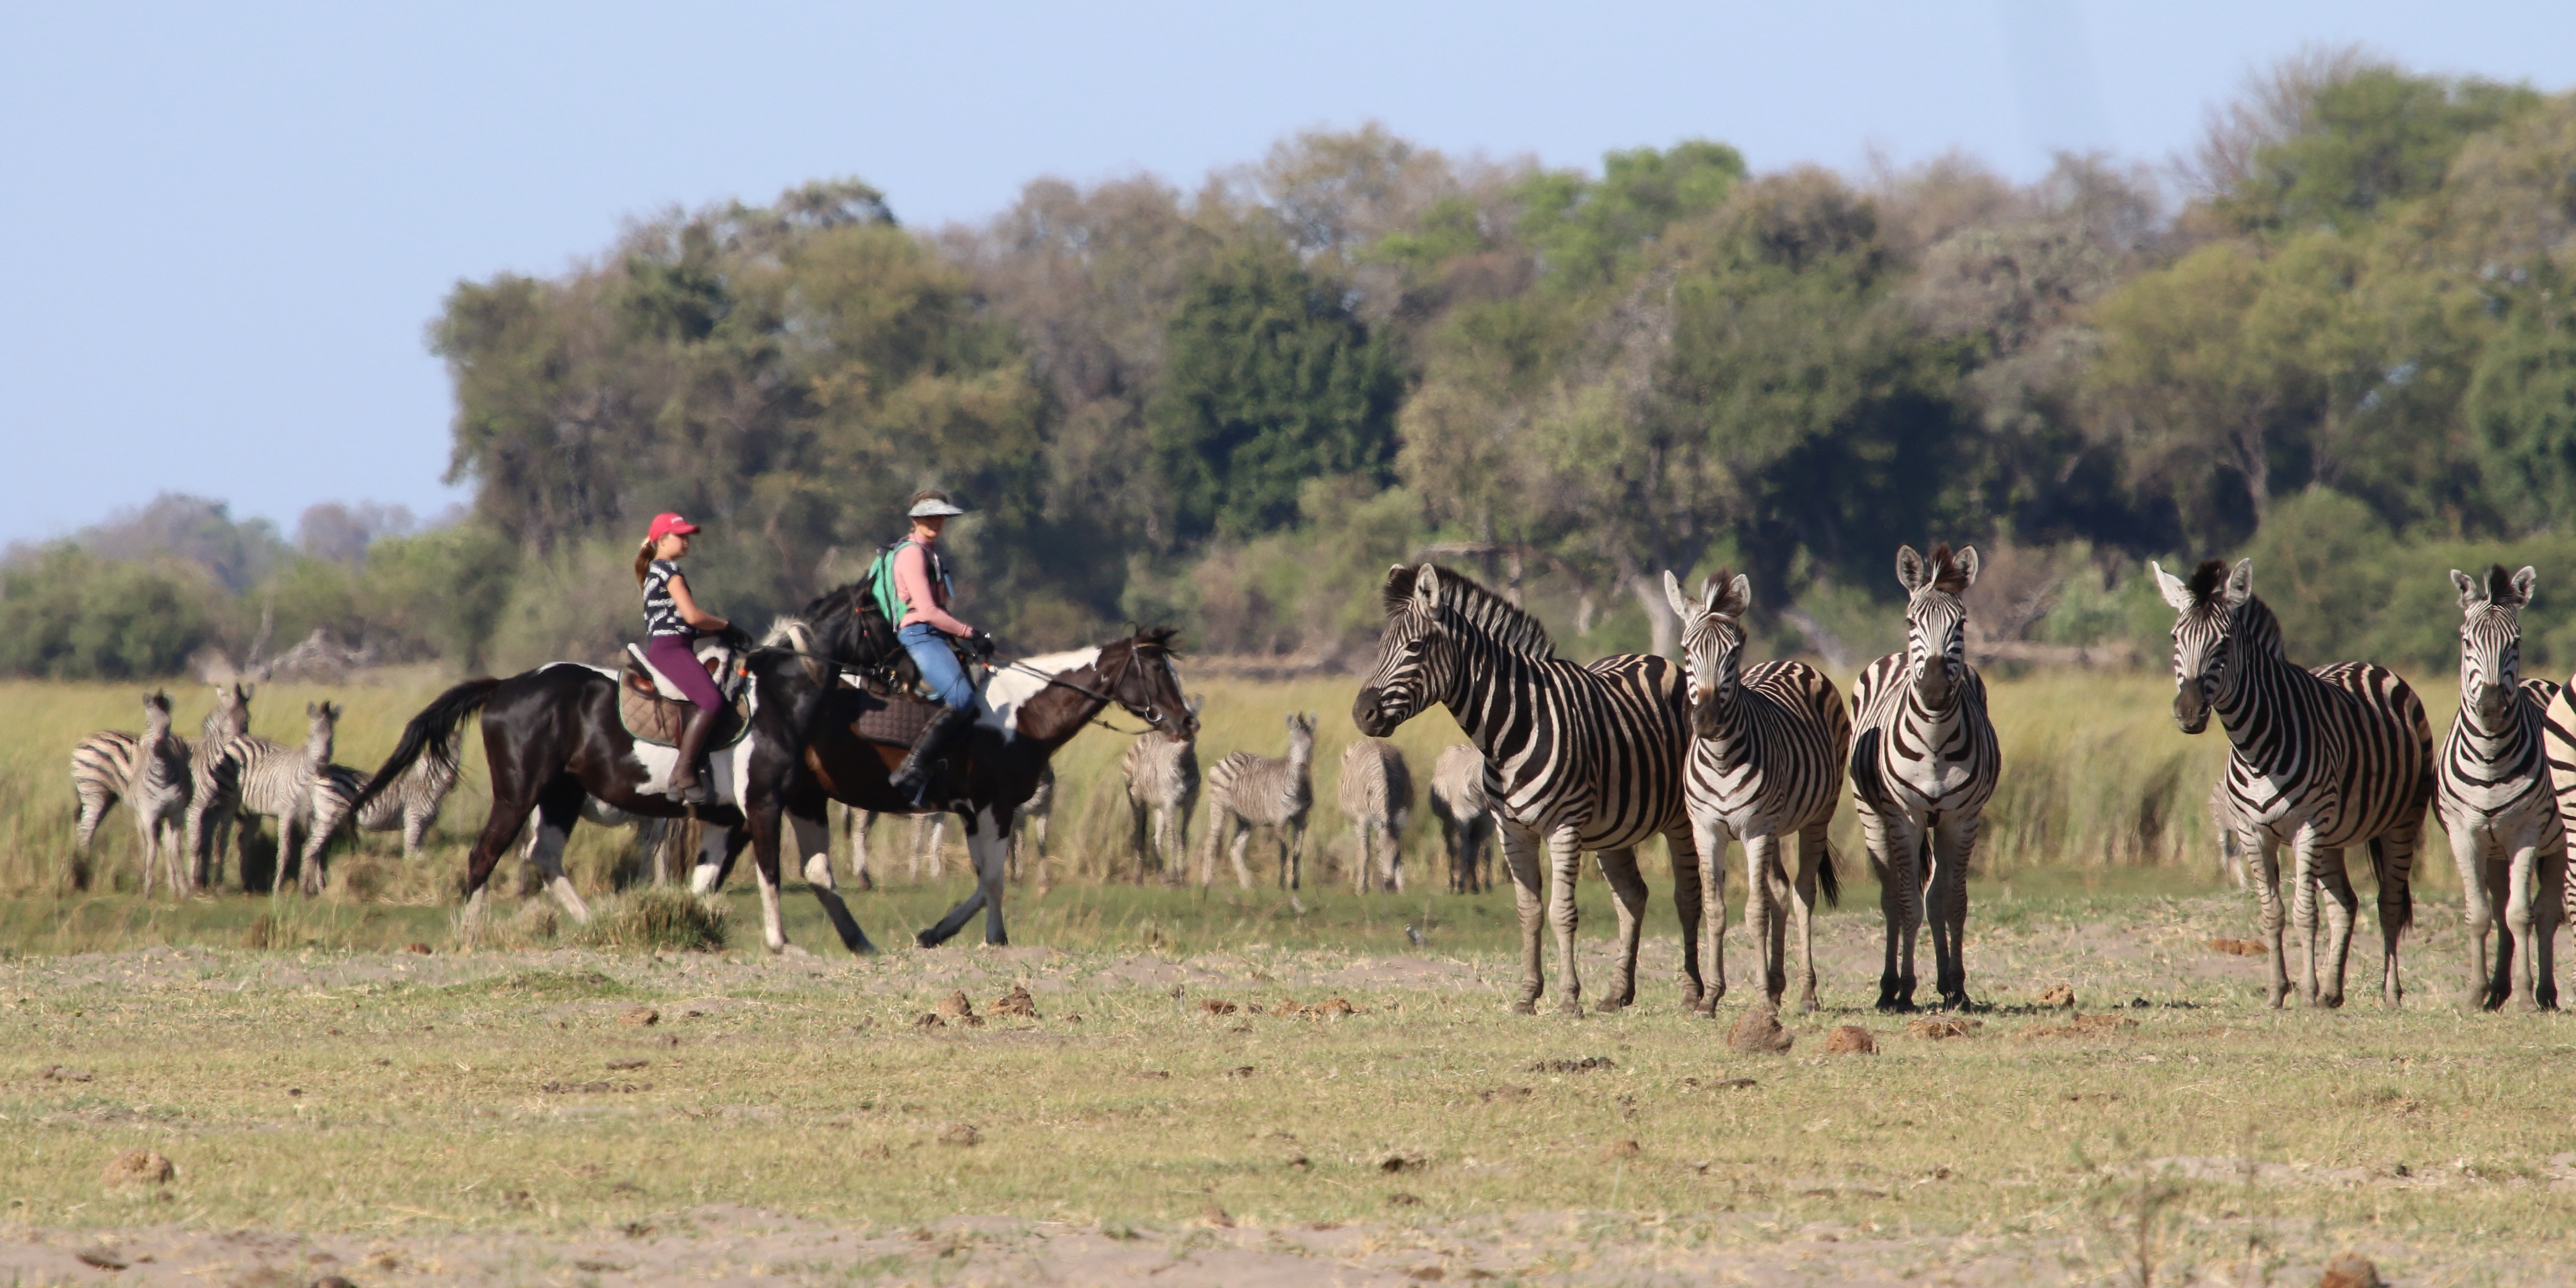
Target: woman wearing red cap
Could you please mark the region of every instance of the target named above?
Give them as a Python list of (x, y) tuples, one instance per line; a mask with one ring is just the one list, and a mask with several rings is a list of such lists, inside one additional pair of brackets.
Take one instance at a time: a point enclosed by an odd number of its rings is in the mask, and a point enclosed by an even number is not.
[(657, 514), (633, 564), (643, 595), (648, 638), (644, 653), (655, 669), (694, 704), (680, 736), (670, 786), (679, 799), (690, 805), (707, 805), (713, 798), (704, 781), (703, 752), (722, 699), (711, 679), (695, 657), (690, 643), (697, 634), (725, 631), (730, 623), (698, 607), (678, 562), (690, 551), (690, 537), (701, 529), (675, 512)]

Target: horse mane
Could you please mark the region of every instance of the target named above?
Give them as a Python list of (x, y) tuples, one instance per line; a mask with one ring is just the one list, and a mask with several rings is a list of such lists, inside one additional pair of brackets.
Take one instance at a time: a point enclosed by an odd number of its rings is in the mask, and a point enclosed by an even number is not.
[(1958, 564), (1951, 546), (1946, 542), (1935, 543), (1927, 559), (1932, 575), (1930, 583), (1933, 589), (1954, 596), (1961, 594), (1968, 588), (1969, 582), (1965, 572)]
[[(1435, 565), (1439, 584), (1438, 605), (1460, 624), (1475, 630), (1511, 652), (1537, 661), (1554, 657), (1553, 643), (1543, 624), (1533, 615), (1462, 572), (1445, 565)], [(1411, 604), (1419, 569), (1401, 565), (1391, 570), (1381, 589), (1381, 601), (1390, 618)]]

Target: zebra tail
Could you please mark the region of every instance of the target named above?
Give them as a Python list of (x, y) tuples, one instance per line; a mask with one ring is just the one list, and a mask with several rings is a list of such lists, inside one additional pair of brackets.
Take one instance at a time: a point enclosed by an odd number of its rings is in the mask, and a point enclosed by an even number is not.
[(348, 810), (352, 818), (362, 811), (427, 750), (437, 759), (454, 760), (456, 754), (450, 744), (455, 726), (481, 708), (504, 680), (487, 677), (462, 682), (440, 695), (408, 723), (394, 752), (360, 791)]
[(1840, 879), (1836, 868), (1836, 853), (1829, 840), (1824, 846), (1817, 867), (1818, 886), (1823, 899), (1828, 905), (1839, 906), (1841, 895)]

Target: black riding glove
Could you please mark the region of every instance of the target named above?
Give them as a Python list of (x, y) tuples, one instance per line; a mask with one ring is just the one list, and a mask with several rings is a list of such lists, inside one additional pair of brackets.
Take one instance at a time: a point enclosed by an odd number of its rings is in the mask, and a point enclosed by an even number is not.
[(986, 632), (978, 628), (968, 638), (966, 642), (967, 650), (979, 660), (988, 661), (994, 656), (996, 649), (995, 640)]

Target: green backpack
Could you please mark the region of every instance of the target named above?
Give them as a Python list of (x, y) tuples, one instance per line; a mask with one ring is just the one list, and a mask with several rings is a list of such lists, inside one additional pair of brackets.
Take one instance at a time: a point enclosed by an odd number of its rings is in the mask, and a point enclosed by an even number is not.
[(897, 551), (912, 543), (908, 540), (900, 540), (881, 549), (870, 566), (871, 594), (876, 605), (890, 627), (900, 624), (905, 614), (905, 606), (896, 588), (893, 562)]

